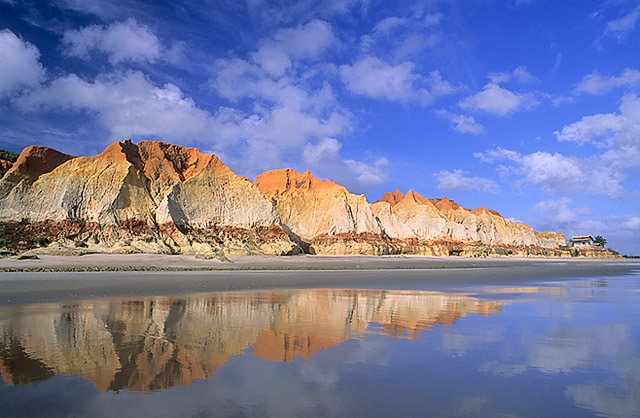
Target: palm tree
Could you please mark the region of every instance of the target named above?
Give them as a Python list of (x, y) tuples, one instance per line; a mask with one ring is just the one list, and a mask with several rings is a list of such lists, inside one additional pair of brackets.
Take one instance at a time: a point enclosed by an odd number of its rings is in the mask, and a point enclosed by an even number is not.
[(594, 242), (604, 248), (607, 242), (607, 241), (603, 236), (599, 235), (597, 235), (594, 240)]

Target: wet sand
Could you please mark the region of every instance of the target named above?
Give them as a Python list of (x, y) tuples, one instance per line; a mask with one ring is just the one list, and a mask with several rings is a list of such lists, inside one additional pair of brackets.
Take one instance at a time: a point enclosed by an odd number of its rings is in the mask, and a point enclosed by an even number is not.
[[(214, 259), (198, 259), (193, 256), (149, 254), (90, 254), (82, 256), (50, 256), (42, 255), (37, 259), (20, 260), (11, 258), (0, 258), (0, 269), (14, 268), (21, 269), (39, 268), (44, 269), (66, 269), (124, 267), (139, 268), (148, 267), (164, 269), (256, 270), (303, 270), (370, 269), (419, 269), (444, 268), (495, 267), (567, 263), (574, 265), (588, 266), (606, 263), (629, 263), (633, 264), (634, 260), (610, 260), (579, 258), (479, 258), (457, 257), (397, 256), (360, 256), (356, 255), (342, 256), (317, 255), (277, 256), (228, 256), (229, 262), (225, 262)], [(639, 259), (634, 263), (640, 263)]]
[(52, 268), (124, 266), (152, 266), (166, 268), (208, 268), (208, 271), (132, 271), (108, 272), (0, 272), (0, 305), (46, 302), (57, 302), (111, 297), (173, 295), (204, 292), (285, 288), (413, 289), (417, 290), (462, 291), (493, 285), (524, 285), (546, 281), (578, 279), (595, 279), (629, 274), (633, 271), (640, 271), (640, 263), (629, 260), (506, 258), (491, 258), (487, 259), (426, 257), (314, 256), (272, 257), (255, 256), (245, 257), (231, 257), (231, 264), (213, 260), (200, 260), (187, 256), (143, 255), (90, 255), (79, 257), (65, 257), (43, 256), (38, 260), (0, 259), (0, 268), (28, 268), (35, 267)]

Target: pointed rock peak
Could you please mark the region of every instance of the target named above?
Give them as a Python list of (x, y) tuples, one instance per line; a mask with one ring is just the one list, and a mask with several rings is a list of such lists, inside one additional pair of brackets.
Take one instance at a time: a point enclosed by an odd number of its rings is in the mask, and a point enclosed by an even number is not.
[(398, 203), (396, 206), (399, 207), (404, 208), (418, 206), (422, 204), (417, 200), (416, 195), (413, 191), (414, 190), (409, 190), (404, 196)]
[(503, 217), (496, 211), (487, 209), (486, 205), (482, 207), (480, 207), (473, 210), (472, 213), (477, 214), (491, 214), (499, 217)]
[(345, 188), (329, 180), (321, 180), (313, 176), (309, 169), (304, 173), (300, 173), (292, 169), (280, 169), (278, 170), (271, 170), (257, 176), (254, 183), (262, 192), (265, 196), (270, 197), (277, 194), (290, 193), (305, 191), (316, 193), (343, 193), (347, 192)]
[(399, 203), (404, 197), (404, 195), (398, 190), (400, 189), (396, 189), (395, 192), (391, 193), (392, 192), (387, 192), (383, 193), (382, 197), (377, 201), (383, 201), (389, 203), (392, 207)]
[(110, 145), (97, 157), (113, 160), (126, 160), (143, 172), (146, 177), (155, 179), (176, 177), (183, 181), (205, 170), (212, 174), (232, 173), (230, 169), (220, 161), (218, 157), (213, 154), (203, 154), (199, 149), (174, 145), (159, 141), (144, 140), (134, 144), (129, 138), (121, 142), (117, 142)]
[(121, 142), (117, 141), (107, 146), (104, 151), (96, 157), (113, 158), (126, 158), (127, 154), (136, 153), (137, 155), (137, 146), (129, 139)]
[(432, 203), (427, 199), (422, 196), (418, 193), (414, 193), (414, 198), (416, 201), (417, 202), (424, 205), (432, 205)]
[(16, 172), (34, 178), (34, 179), (42, 175), (51, 171), (63, 163), (75, 157), (68, 155), (47, 147), (41, 146), (30, 146), (23, 149), (18, 158), (9, 171)]
[(456, 202), (449, 200), (446, 196), (442, 196), (444, 197), (438, 201), (435, 205), (439, 210), (444, 211), (458, 210), (460, 207)]
[(267, 171), (257, 176), (254, 183), (265, 196), (270, 197), (284, 192), (290, 187), (290, 176), (296, 171), (286, 168), (288, 169), (282, 169)]

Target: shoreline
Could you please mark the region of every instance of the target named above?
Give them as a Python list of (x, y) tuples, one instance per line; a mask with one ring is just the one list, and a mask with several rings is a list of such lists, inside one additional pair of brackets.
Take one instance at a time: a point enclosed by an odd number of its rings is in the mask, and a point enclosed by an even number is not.
[[(628, 275), (640, 269), (640, 262), (631, 261), (592, 259), (521, 258), (487, 259), (428, 257), (322, 256), (295, 256), (283, 262), (283, 257), (245, 256), (230, 257), (232, 263), (209, 260), (201, 260), (186, 256), (134, 255), (140, 264), (148, 262), (150, 257), (166, 267), (173, 268), (192, 262), (191, 267), (218, 267), (199, 271), (142, 271), (8, 272), (0, 273), (0, 306), (52, 302), (73, 302), (114, 297), (133, 298), (215, 292), (313, 288), (335, 288), (442, 291), (447, 292), (464, 292), (486, 286), (522, 286), (537, 283), (582, 279), (586, 280)], [(95, 266), (99, 262), (132, 262), (131, 255), (101, 255), (97, 258), (84, 256), (70, 260), (67, 256), (62, 261), (52, 256), (38, 260), (11, 260), (11, 263), (41, 262), (50, 266), (91, 261)], [(8, 260), (0, 258), (0, 268), (6, 265)]]
[(421, 269), (444, 268), (459, 268), (518, 265), (537, 263), (547, 264), (552, 263), (587, 264), (600, 263), (640, 263), (630, 259), (539, 257), (489, 257), (485, 258), (467, 257), (446, 257), (407, 255), (384, 255), (380, 256), (358, 255), (310, 255), (272, 256), (257, 255), (249, 256), (228, 256), (226, 261), (215, 259), (204, 259), (191, 255), (135, 254), (88, 254), (80, 256), (63, 256), (41, 255), (34, 259), (0, 258), (0, 273), (41, 272), (82, 272), (87, 271), (106, 272), (129, 271), (226, 271), (299, 270), (308, 271), (317, 270), (327, 271), (340, 270)]

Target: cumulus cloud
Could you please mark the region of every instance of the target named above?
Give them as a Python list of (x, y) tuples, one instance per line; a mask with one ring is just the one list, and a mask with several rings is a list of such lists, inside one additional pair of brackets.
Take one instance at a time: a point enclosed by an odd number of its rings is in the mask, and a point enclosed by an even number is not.
[(45, 71), (39, 61), (40, 54), (37, 48), (33, 45), (21, 39), (9, 30), (2, 30), (0, 33), (0, 98), (26, 86), (35, 86), (41, 82), (45, 75)]
[(443, 80), (438, 72), (433, 72), (426, 78), (414, 72), (415, 65), (408, 61), (395, 65), (385, 62), (376, 57), (370, 56), (349, 65), (341, 65), (340, 70), (340, 76), (347, 89), (354, 93), (376, 99), (401, 102), (417, 102), (425, 105), (430, 103), (435, 96), (449, 94), (456, 90), (454, 86)]
[(500, 192), (500, 186), (492, 180), (480, 177), (473, 177), (467, 176), (468, 173), (462, 170), (456, 169), (451, 171), (444, 170), (434, 174), (435, 177), (438, 182), (438, 188), (446, 190), (472, 190), (491, 193), (496, 193)]
[(467, 133), (476, 135), (484, 133), (486, 131), (484, 126), (475, 121), (474, 117), (454, 113), (443, 109), (440, 109), (435, 112), (439, 116), (450, 121), (454, 130), (463, 133)]
[(603, 76), (596, 72), (587, 75), (579, 82), (575, 88), (575, 92), (580, 93), (586, 93), (594, 95), (601, 95), (609, 92), (617, 88), (624, 87), (634, 87), (640, 85), (640, 70), (626, 68), (619, 76)]
[(114, 65), (123, 62), (155, 62), (160, 56), (162, 47), (158, 38), (145, 25), (141, 25), (134, 19), (129, 19), (123, 22), (115, 22), (108, 26), (100, 25), (91, 25), (78, 30), (70, 30), (65, 32), (62, 40), (64, 53), (69, 56), (88, 59), (94, 51), (102, 53), (107, 55), (110, 63)]
[(460, 101), (458, 105), (463, 109), (483, 112), (494, 115), (503, 116), (510, 114), (518, 110), (531, 108), (538, 104), (538, 101), (533, 93), (520, 93), (514, 92), (500, 86), (494, 82), (490, 82), (480, 91)]

